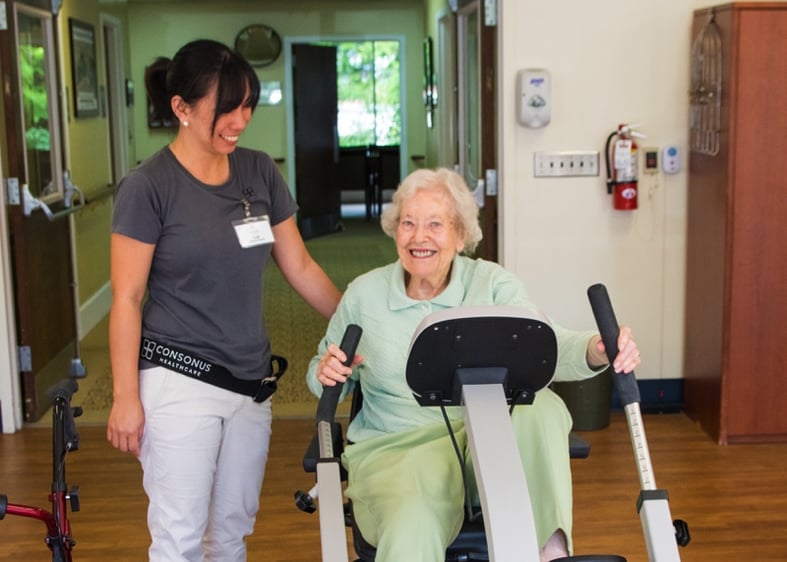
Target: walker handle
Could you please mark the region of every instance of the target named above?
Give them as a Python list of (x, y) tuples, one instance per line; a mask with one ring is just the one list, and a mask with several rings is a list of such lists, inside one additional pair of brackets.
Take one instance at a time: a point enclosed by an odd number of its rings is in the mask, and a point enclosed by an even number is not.
[(57, 398), (63, 398), (66, 402), (70, 402), (73, 396), (79, 389), (77, 381), (71, 378), (65, 378), (54, 384), (46, 390), (46, 395), (53, 401)]
[[(344, 383), (338, 383), (333, 386), (324, 386), (323, 391), (318, 404), (316, 418), (318, 424), (322, 421), (333, 422), (335, 417), (336, 410)], [(340, 345), (341, 350), (346, 354), (346, 359), (343, 364), (350, 367), (355, 356), (355, 352), (361, 338), (362, 330), (360, 326), (350, 323), (347, 327)]]
[[(619, 352), (617, 342), (619, 335), (619, 327), (605, 286), (599, 283), (589, 287), (587, 291), (592, 310), (605, 348), (609, 363), (613, 363)], [(636, 402), (640, 402), (640, 395), (634, 372), (628, 374), (613, 372), (613, 380), (620, 399), (624, 406)]]

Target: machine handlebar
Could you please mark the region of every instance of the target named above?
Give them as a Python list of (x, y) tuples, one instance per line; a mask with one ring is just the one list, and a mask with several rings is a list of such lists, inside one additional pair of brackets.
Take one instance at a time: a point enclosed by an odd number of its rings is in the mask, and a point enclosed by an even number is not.
[[(333, 386), (324, 386), (323, 391), (318, 404), (316, 416), (316, 420), (318, 424), (322, 421), (333, 422), (340, 395), (343, 387), (343, 383), (338, 383)], [(349, 324), (346, 329), (340, 345), (340, 347), (347, 357), (343, 364), (347, 367), (351, 365), (362, 334), (362, 328), (354, 324)]]
[[(617, 342), (620, 330), (606, 287), (599, 283), (589, 287), (587, 291), (591, 306), (610, 364), (614, 361), (618, 354), (618, 346)], [(633, 370), (630, 374), (613, 373), (613, 380), (615, 387), (624, 406), (634, 402), (640, 402), (639, 390)]]

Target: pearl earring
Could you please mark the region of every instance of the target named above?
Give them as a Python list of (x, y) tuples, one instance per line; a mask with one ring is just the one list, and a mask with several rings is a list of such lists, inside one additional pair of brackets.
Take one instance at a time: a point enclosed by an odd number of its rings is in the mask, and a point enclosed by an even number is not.
[(188, 120), (184, 120), (183, 122), (182, 120), (182, 124), (184, 127), (188, 127), (189, 125), (189, 124)]

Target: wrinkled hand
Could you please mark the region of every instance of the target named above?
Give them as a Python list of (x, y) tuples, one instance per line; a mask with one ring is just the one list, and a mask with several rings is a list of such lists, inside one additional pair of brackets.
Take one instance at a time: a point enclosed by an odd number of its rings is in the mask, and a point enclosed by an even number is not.
[(330, 344), (326, 352), (322, 357), (319, 362), (316, 373), (317, 379), (323, 386), (334, 386), (338, 383), (344, 383), (349, 375), (352, 373), (352, 368), (363, 361), (363, 357), (359, 355), (354, 356), (351, 366), (345, 366), (344, 363), (347, 359), (346, 355), (337, 344)]
[(110, 413), (107, 428), (107, 438), (113, 446), (123, 452), (127, 452), (139, 456), (144, 424), (144, 413), (140, 400), (138, 398), (119, 401), (114, 400)]
[[(641, 363), (639, 351), (636, 342), (633, 337), (630, 327), (624, 325), (620, 325), (620, 331), (617, 342), (618, 344), (618, 354), (612, 365), (613, 368), (616, 373), (630, 373)], [(606, 349), (599, 335), (589, 341), (587, 356), (588, 355), (588, 365), (602, 365), (608, 362), (606, 354)]]

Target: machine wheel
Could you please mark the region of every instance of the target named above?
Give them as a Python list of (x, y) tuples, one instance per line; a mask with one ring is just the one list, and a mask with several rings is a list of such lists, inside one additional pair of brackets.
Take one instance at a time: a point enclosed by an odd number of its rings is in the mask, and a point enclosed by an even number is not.
[(562, 558), (556, 558), (551, 562), (626, 562), (626, 559), (616, 554), (583, 554), (579, 556), (566, 556)]

